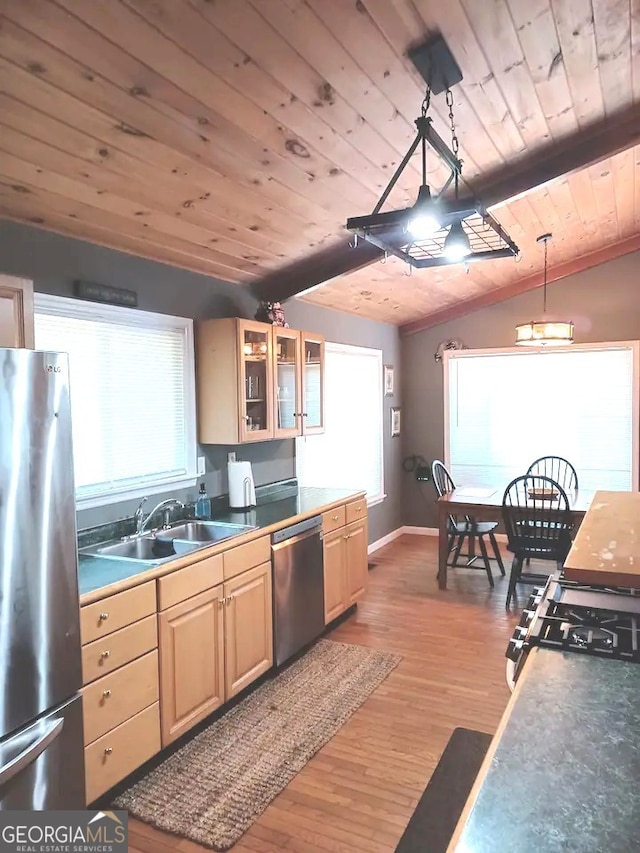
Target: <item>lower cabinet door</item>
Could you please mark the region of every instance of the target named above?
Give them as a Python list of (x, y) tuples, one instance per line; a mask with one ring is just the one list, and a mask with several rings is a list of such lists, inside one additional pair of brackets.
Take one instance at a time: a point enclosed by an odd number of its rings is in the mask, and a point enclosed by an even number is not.
[(325, 625), (330, 623), (346, 609), (345, 600), (346, 596), (345, 585), (346, 546), (345, 532), (346, 528), (342, 527), (324, 536), (324, 591), (325, 613)]
[(269, 670), (273, 664), (272, 595), (272, 575), (270, 563), (265, 563), (236, 577), (224, 584), (225, 605), (225, 649), (226, 695), (227, 700), (234, 696), (261, 675)]
[(367, 521), (363, 520), (352, 523), (345, 528), (346, 560), (346, 606), (349, 607), (356, 602), (363, 596), (366, 589), (368, 574), (368, 550)]
[(161, 612), (159, 616), (160, 683), (161, 730), (163, 747), (170, 743), (220, 706), (224, 700), (224, 644), (223, 586), (220, 585)]

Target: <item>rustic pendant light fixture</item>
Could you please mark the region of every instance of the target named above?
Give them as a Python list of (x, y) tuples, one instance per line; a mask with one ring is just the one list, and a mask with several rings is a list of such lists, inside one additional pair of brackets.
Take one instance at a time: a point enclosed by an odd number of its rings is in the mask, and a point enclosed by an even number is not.
[(536, 238), (538, 243), (544, 243), (544, 273), (543, 296), (543, 319), (516, 326), (516, 345), (533, 347), (556, 346), (564, 346), (572, 344), (574, 328), (572, 322), (548, 320), (546, 315), (547, 307), (547, 255), (548, 243), (553, 235), (549, 233)]
[[(370, 215), (349, 218), (345, 227), (354, 234), (354, 248), (359, 237), (417, 268), (503, 257), (512, 257), (518, 254), (518, 248), (501, 226), (476, 199), (460, 200), (459, 183), (462, 172), (462, 161), (458, 158), (459, 145), (454, 122), (452, 86), (462, 79), (462, 74), (442, 37), (438, 36), (408, 53), (427, 84), (426, 93), (420, 115), (415, 121), (417, 134)], [(385, 212), (380, 210), (419, 146), (420, 147), (422, 181), (413, 207)], [(428, 112), (432, 95), (446, 91), (452, 140), (451, 149), (433, 128)], [(432, 149), (451, 171), (441, 190), (434, 194), (427, 183), (427, 148)], [(445, 198), (444, 194), (453, 183), (454, 197)]]

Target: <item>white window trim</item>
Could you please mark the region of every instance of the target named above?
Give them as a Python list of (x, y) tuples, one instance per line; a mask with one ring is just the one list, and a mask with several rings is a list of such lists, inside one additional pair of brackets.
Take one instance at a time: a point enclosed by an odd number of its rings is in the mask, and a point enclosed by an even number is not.
[[(541, 356), (547, 353), (564, 353), (579, 350), (587, 351), (631, 349), (633, 353), (633, 369), (635, 377), (640, 377), (640, 341), (636, 340), (602, 342), (582, 344), (573, 344), (569, 347), (543, 347), (538, 349), (531, 347), (514, 347), (460, 350), (444, 350), (443, 357), (444, 380), (443, 384), (444, 432), (444, 460), (447, 467), (451, 467), (450, 450), (449, 393), (449, 361), (457, 359), (473, 357), (512, 354), (522, 356), (535, 354)], [(640, 436), (636, 428), (632, 432), (632, 491), (638, 491), (640, 479)], [(636, 381), (633, 386), (633, 398), (632, 402), (633, 418), (635, 424), (640, 423), (640, 383)]]
[(144, 328), (164, 328), (171, 326), (182, 331), (185, 341), (184, 390), (184, 410), (186, 443), (192, 458), (187, 460), (189, 471), (186, 477), (167, 478), (91, 496), (76, 499), (76, 507), (80, 510), (103, 506), (148, 495), (159, 494), (171, 489), (194, 487), (197, 482), (197, 450), (194, 337), (193, 319), (145, 311), (135, 308), (101, 304), (72, 298), (36, 293), (34, 299), (34, 310), (65, 317), (73, 317), (111, 322)]
[(381, 456), (380, 461), (380, 493), (366, 497), (367, 506), (371, 507), (380, 504), (386, 499), (387, 495), (384, 489), (384, 468), (385, 456), (384, 452), (385, 442), (383, 383), (383, 353), (380, 349), (340, 343), (325, 340), (325, 348), (330, 347), (331, 351), (344, 354), (365, 355), (376, 359), (378, 363), (378, 393), (381, 434), (382, 439), (380, 449)]

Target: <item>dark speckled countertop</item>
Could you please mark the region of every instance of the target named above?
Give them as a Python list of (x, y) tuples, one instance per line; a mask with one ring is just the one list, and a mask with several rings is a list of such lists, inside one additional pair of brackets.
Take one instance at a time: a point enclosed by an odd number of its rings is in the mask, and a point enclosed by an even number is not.
[(456, 853), (584, 853), (629, 853), (640, 850), (640, 664), (539, 649), (527, 665), (526, 676), (469, 817), (455, 848)]
[[(292, 496), (265, 503), (248, 512), (224, 512), (214, 515), (215, 521), (233, 522), (255, 526), (261, 529), (279, 525), (298, 515), (307, 515), (322, 511), (329, 505), (354, 498), (359, 494), (352, 490), (302, 487)], [(94, 557), (80, 553), (78, 570), (79, 592), (81, 596), (133, 577), (156, 567), (165, 566), (170, 567), (171, 561), (164, 560), (150, 561), (143, 563)], [(226, 541), (227, 546), (232, 543), (231, 539)]]

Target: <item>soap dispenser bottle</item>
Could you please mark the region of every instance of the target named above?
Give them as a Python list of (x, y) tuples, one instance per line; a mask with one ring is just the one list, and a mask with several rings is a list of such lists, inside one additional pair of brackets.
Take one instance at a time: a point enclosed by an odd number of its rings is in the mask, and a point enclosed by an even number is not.
[(204, 481), (200, 485), (200, 489), (195, 508), (195, 516), (199, 519), (209, 519), (211, 516), (211, 502), (206, 491)]

